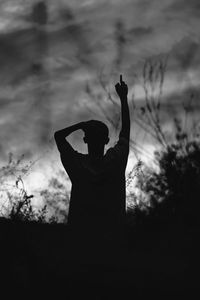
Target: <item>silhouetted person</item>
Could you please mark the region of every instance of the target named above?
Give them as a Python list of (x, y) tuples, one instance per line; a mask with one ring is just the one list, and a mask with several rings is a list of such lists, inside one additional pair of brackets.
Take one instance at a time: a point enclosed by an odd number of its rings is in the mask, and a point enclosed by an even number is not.
[[(125, 215), (126, 199), (125, 172), (129, 151), (130, 125), (130, 120), (127, 96), (128, 92), (128, 88), (124, 81), (122, 81), (122, 76), (120, 76), (120, 82), (115, 85), (116, 91), (121, 101), (121, 107), (122, 127), (119, 136), (119, 140), (113, 148), (109, 148), (104, 156), (104, 147), (109, 141), (109, 131), (107, 126), (102, 122), (95, 120), (85, 121), (55, 132), (55, 139), (61, 158), (62, 163), (72, 183), (71, 195), (68, 219), (69, 228), (82, 231), (82, 230), (105, 233), (110, 230), (115, 230), (123, 224)], [(88, 154), (82, 154), (74, 150), (71, 145), (67, 142), (66, 137), (73, 132), (80, 129), (83, 130), (85, 135), (83, 139), (88, 147)]]

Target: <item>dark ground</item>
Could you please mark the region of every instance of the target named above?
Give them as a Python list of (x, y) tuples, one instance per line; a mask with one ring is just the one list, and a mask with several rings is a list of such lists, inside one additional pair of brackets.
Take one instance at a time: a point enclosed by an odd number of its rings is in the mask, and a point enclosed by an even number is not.
[(27, 299), (53, 296), (58, 299), (141, 299), (152, 296), (161, 299), (170, 299), (174, 297), (191, 297), (200, 291), (199, 261), (199, 227), (195, 224), (185, 226), (178, 224), (159, 227), (158, 226), (139, 230), (127, 229), (124, 239), (111, 240), (107, 238), (102, 240), (94, 235), (87, 240), (86, 236), (82, 233), (79, 237), (71, 237), (66, 225), (60, 224), (23, 223), (0, 219), (1, 266), (1, 272), (0, 291), (6, 295), (3, 299), (19, 296)]

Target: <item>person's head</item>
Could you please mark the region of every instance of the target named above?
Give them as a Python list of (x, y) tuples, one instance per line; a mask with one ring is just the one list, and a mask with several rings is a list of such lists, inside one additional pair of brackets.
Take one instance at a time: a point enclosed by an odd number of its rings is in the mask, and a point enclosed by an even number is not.
[(104, 153), (104, 148), (107, 143), (108, 145), (109, 139), (109, 130), (107, 126), (107, 125), (100, 121), (96, 120), (92, 120), (87, 122), (87, 126), (85, 132), (84, 141), (88, 146), (89, 154), (94, 155), (103, 155)]

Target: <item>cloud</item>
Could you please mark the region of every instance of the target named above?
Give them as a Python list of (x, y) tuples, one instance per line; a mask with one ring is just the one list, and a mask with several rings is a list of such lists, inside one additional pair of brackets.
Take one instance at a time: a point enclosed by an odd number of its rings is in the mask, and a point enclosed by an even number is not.
[[(12, 33), (0, 35), (0, 58), (1, 68), (0, 72), (1, 82), (2, 85), (9, 84), (21, 84), (22, 81), (27, 79), (28, 76), (32, 76), (34, 72), (34, 64), (51, 60), (56, 62), (50, 66), (62, 69), (66, 65), (65, 71), (67, 72), (67, 67), (73, 62), (72, 68), (80, 68), (80, 64), (90, 64), (90, 50), (86, 40), (79, 27), (75, 25), (70, 25), (70, 26), (43, 36), (40, 38), (46, 39), (46, 44), (44, 40), (42, 45), (41, 43), (37, 31), (33, 29), (27, 29), (20, 31), (16, 31)], [(69, 66), (69, 72), (73, 71)], [(70, 60), (71, 55), (71, 63), (67, 64)], [(11, 68), (13, 72), (10, 72)]]
[(153, 33), (153, 28), (149, 27), (136, 27), (132, 28), (130, 31), (129, 29), (129, 33), (132, 37), (133, 38), (137, 38), (135, 39), (140, 38), (138, 39), (143, 38), (144, 38), (148, 36), (148, 35)]
[(131, 29), (129, 29), (128, 34), (128, 40), (132, 42), (136, 41), (135, 42), (137, 43), (141, 41), (142, 39), (146, 39), (146, 38), (148, 39), (153, 34), (154, 30), (153, 28), (149, 26), (150, 27), (146, 27), (138, 26), (139, 27), (134, 27)]
[[(14, 1), (6, 0), (7, 9), (0, 9), (0, 23), (9, 18), (9, 23), (4, 23), (0, 33), (0, 92), (1, 156), (3, 160), (9, 151), (27, 153), (27, 157), (36, 157), (48, 144), (48, 140), (56, 130), (84, 119), (93, 118), (94, 105), (91, 100), (89, 101), (84, 92), (86, 82), (92, 83), (96, 93), (101, 93), (106, 98), (104, 91), (95, 83), (101, 70), (105, 71), (108, 80), (112, 88), (118, 78), (119, 72), (123, 73), (131, 89), (135, 79), (134, 74), (141, 74), (142, 67), (145, 59), (156, 59), (163, 56), (169, 55), (168, 67), (166, 77), (166, 92), (163, 107), (163, 124), (170, 124), (171, 118), (177, 114), (182, 100), (187, 98), (190, 91), (196, 87), (195, 94), (197, 100), (199, 96), (197, 85), (200, 79), (199, 66), (199, 46), (200, 36), (199, 29), (200, 23), (198, 15), (199, 11), (199, 1), (161, 0), (152, 0), (90, 1), (78, 0), (72, 1), (62, 0), (56, 1), (48, 0), (48, 22), (46, 34), (39, 35), (31, 18), (33, 1), (26, 1), (26, 7), (22, 9), (11, 10), (13, 3), (18, 4), (21, 8), (24, 1)], [(117, 55), (116, 42), (116, 25), (119, 21), (123, 26), (123, 32), (125, 40), (122, 58), (117, 69), (114, 64)], [(73, 138), (73, 142), (81, 149), (80, 137), (78, 135)], [(115, 117), (111, 107), (105, 105), (108, 116)], [(196, 112), (199, 113), (199, 106), (195, 101)], [(4, 89), (8, 90), (4, 95)], [(87, 105), (91, 106), (89, 111)], [(142, 101), (142, 97), (138, 101)]]
[(167, 12), (169, 12), (173, 14), (185, 15), (189, 16), (189, 15), (194, 18), (195, 17), (199, 18), (200, 8), (200, 2), (197, 0), (189, 0), (191, 1), (183, 0), (176, 0), (168, 7)]
[(180, 67), (183, 71), (186, 70), (191, 67), (197, 67), (200, 63), (200, 46), (199, 42), (197, 42), (189, 37), (182, 38), (179, 42), (175, 44), (171, 50), (171, 54), (177, 62)]

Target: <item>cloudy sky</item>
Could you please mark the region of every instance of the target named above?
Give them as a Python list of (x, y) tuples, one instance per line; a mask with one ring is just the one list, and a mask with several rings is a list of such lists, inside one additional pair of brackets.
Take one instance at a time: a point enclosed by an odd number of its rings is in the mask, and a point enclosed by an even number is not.
[[(112, 91), (114, 85), (122, 73), (129, 86), (129, 97), (134, 90), (136, 102), (142, 103), (144, 95), (139, 87), (141, 72), (145, 59), (168, 58), (167, 72), (165, 79), (163, 100), (165, 104), (163, 108), (165, 117), (164, 122), (166, 126), (170, 127), (172, 117), (180, 112), (180, 103), (187, 98), (190, 92), (194, 90), (194, 103), (195, 113), (198, 117), (199, 107), (198, 102), (200, 75), (199, 67), (200, 63), (200, 18), (200, 0), (55, 0), (48, 0), (38, 5), (36, 0), (0, 0), (0, 130), (0, 165), (5, 165), (10, 151), (17, 157), (24, 153), (26, 161), (36, 161), (30, 175), (26, 178), (27, 186), (35, 189), (45, 185), (46, 179), (51, 177), (57, 168), (61, 167), (58, 154), (52, 136), (54, 131), (77, 122), (93, 118), (97, 118), (105, 121), (105, 117), (97, 108), (92, 96), (101, 100), (111, 120), (116, 111), (106, 99), (107, 95), (99, 82), (99, 78), (103, 78), (105, 86)], [(86, 148), (81, 142), (81, 132), (70, 138), (75, 147), (80, 151), (86, 152)], [(146, 150), (153, 150), (153, 141), (144, 142), (139, 135), (138, 138)], [(111, 126), (111, 136), (117, 137)], [(117, 99), (113, 92), (113, 97)]]

